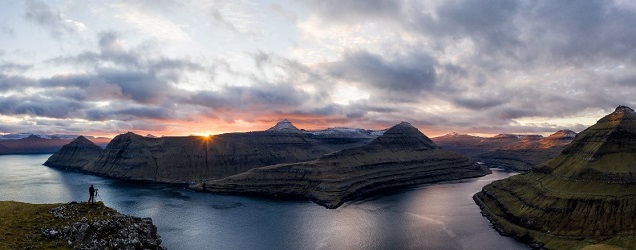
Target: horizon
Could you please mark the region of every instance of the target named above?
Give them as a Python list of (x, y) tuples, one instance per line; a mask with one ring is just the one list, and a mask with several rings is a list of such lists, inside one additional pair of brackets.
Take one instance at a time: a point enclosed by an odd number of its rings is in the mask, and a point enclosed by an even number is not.
[[(419, 130), (427, 137), (432, 138), (455, 134), (482, 137), (486, 138), (493, 137), (498, 135), (507, 134), (522, 136), (529, 135), (539, 135), (546, 137), (562, 130), (570, 130), (566, 128), (561, 129), (551, 132), (528, 134), (529, 133), (509, 133), (487, 134), (478, 134), (476, 133), (472, 134), (458, 133), (453, 131), (445, 134), (428, 135), (426, 132), (416, 127)], [(108, 136), (98, 136), (87, 134), (42, 134), (51, 136), (58, 135), (87, 136), (98, 138), (107, 138), (112, 139), (118, 135), (125, 134), (131, 132), (138, 135), (146, 137), (146, 136), (167, 137), (176, 137), (199, 136), (203, 137), (219, 135), (225, 133), (213, 134), (197, 134), (169, 135), (141, 134), (131, 131), (127, 131)], [(387, 130), (400, 123), (397, 123), (389, 127), (381, 129), (370, 129), (359, 127), (329, 127), (309, 129), (304, 128), (296, 126), (293, 121), (289, 121), (289, 119), (283, 119), (274, 124), (268, 128), (260, 130), (242, 131), (236, 131), (224, 132), (227, 133), (239, 133), (260, 132), (268, 130), (269, 128), (273, 128), (279, 122), (286, 120), (290, 122), (299, 129), (305, 131), (309, 132), (314, 131), (320, 131), (330, 129), (346, 128), (370, 130), (374, 131)], [(0, 136), (12, 134), (41, 134), (43, 133), (24, 132), (19, 133), (0, 133)], [(582, 131), (573, 131), (578, 134)]]
[(65, 134), (113, 137), (127, 131), (142, 135), (170, 136), (205, 135), (264, 130), (287, 118), (300, 128), (311, 130), (333, 127), (347, 127), (380, 130), (406, 120), (430, 138), (454, 132), (471, 135), (522, 134), (548, 135), (562, 129), (580, 132), (620, 105), (635, 106), (636, 31), (636, 3), (628, 1), (506, 1), (492, 0), (424, 1), (388, 0), (366, 1), (287, 1), (283, 0), (261, 1), (124, 1), (28, 0), (3, 3), (0, 33), (0, 134), (18, 133)]

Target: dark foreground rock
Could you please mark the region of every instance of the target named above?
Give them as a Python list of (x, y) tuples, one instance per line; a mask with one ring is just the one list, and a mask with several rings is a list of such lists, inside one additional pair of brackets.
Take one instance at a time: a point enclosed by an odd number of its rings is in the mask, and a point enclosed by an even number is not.
[(605, 247), (616, 246), (633, 249), (636, 242), (636, 151), (636, 112), (629, 107), (619, 106), (614, 112), (602, 118), (594, 125), (581, 132), (556, 158), (535, 168), (530, 172), (494, 182), (475, 195), (474, 199), (481, 208), (484, 215), (490, 219), (496, 229), (504, 234), (512, 236), (524, 242), (551, 249), (580, 248), (593, 244), (601, 244)]
[(290, 164), (283, 164), (253, 169), (244, 173), (191, 186), (193, 189), (217, 193), (255, 195), (274, 197), (289, 197), (309, 199), (328, 208), (336, 208), (346, 201), (404, 187), (427, 183), (482, 176), (491, 173), (488, 169), (461, 155), (438, 147), (431, 140), (410, 124), (403, 122), (387, 130), (384, 134), (365, 146), (343, 150), (332, 154), (325, 155), (314, 161)]
[(32, 204), (8, 201), (1, 201), (0, 206), (0, 233), (0, 249), (57, 249), (61, 248), (84, 249), (166, 249), (161, 244), (161, 240), (150, 218), (139, 218), (118, 213), (117, 211), (107, 207), (100, 202), (94, 204), (84, 203), (52, 204)]

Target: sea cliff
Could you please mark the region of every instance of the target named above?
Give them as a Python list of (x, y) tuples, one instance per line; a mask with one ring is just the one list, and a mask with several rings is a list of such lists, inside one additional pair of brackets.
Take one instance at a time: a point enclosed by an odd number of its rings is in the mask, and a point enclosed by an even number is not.
[(316, 160), (289, 164), (281, 164), (253, 169), (244, 173), (217, 180), (213, 180), (191, 186), (191, 188), (203, 191), (232, 194), (260, 195), (270, 197), (289, 197), (309, 199), (328, 208), (336, 208), (346, 201), (398, 188), (434, 182), (482, 176), (491, 173), (488, 169), (459, 154), (442, 149), (436, 145), (427, 137), (410, 124), (403, 122), (388, 129), (385, 133), (366, 145), (341, 151), (323, 156)]
[(331, 135), (307, 133), (286, 128), (258, 132), (232, 133), (210, 136), (197, 136), (150, 138), (131, 133), (119, 134), (102, 150), (90, 142), (79, 138), (51, 156), (44, 164), (48, 166), (83, 171), (116, 178), (173, 183), (189, 183), (195, 181), (228, 177), (254, 168), (277, 164), (299, 162), (313, 160), (323, 155), (343, 149), (366, 144), (378, 136), (369, 134), (352, 136), (346, 135)]
[(497, 230), (534, 246), (552, 249), (579, 248), (595, 244), (632, 248), (636, 242), (636, 187), (636, 118), (636, 112), (629, 107), (619, 106), (614, 112), (602, 118), (594, 125), (581, 132), (556, 158), (538, 166), (529, 172), (494, 182), (486, 186), (474, 196), (474, 200), (482, 209), (482, 213), (491, 220)]

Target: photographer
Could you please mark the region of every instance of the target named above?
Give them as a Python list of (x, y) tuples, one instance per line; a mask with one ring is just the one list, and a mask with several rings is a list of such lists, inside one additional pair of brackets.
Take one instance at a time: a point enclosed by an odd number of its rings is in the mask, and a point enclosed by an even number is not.
[(88, 202), (94, 203), (95, 200), (94, 199), (95, 194), (97, 190), (97, 189), (94, 188), (92, 184), (91, 185), (89, 188), (89, 196), (90, 194)]

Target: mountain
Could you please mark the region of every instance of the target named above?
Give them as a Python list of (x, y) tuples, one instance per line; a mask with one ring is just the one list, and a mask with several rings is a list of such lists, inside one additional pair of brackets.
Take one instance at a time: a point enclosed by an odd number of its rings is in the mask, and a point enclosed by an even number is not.
[[(174, 183), (183, 183), (222, 178), (243, 172), (253, 168), (283, 163), (289, 163), (313, 160), (323, 155), (343, 149), (365, 145), (376, 137), (371, 136), (361, 137), (339, 136), (341, 135), (318, 136), (300, 131), (289, 121), (282, 121), (270, 130), (244, 133), (230, 133), (212, 136), (196, 136), (149, 138), (129, 132), (116, 136), (98, 156), (83, 156), (71, 150), (61, 150), (53, 155), (45, 165), (56, 167), (69, 168), (117, 178)], [(86, 157), (91, 159), (85, 164), (76, 164), (84, 161)]]
[(44, 165), (53, 167), (57, 167), (78, 170), (83, 170), (82, 167), (92, 162), (99, 157), (103, 149), (92, 142), (83, 136), (80, 136), (68, 144), (63, 146), (60, 150), (47, 159)]
[(289, 120), (285, 119), (281, 121), (280, 121), (274, 126), (266, 130), (266, 131), (275, 132), (284, 132), (301, 133), (301, 130), (294, 126)]
[[(6, 134), (0, 136), (0, 155), (5, 154), (38, 154), (53, 153), (61, 149), (65, 145), (77, 138), (79, 136), (67, 135), (51, 135), (27, 133), (21, 133), (17, 134)], [(110, 138), (98, 137), (93, 137), (89, 136), (90, 139), (102, 146), (105, 146), (110, 140)]]
[(529, 135), (499, 134), (489, 138), (453, 133), (438, 137), (432, 138), (435, 143), (449, 150), (464, 154), (477, 161), (485, 164), (491, 167), (502, 167), (517, 171), (527, 171), (534, 166), (557, 156), (574, 137), (576, 133), (570, 130), (561, 130), (547, 137), (539, 135)]
[(602, 118), (594, 125), (581, 132), (556, 158), (538, 166), (529, 172), (491, 183), (473, 197), (484, 215), (489, 218), (497, 230), (525, 242), (551, 249), (570, 248), (581, 248), (590, 244), (597, 244), (631, 248), (636, 244), (636, 217), (633, 213), (636, 209), (636, 124), (636, 112), (628, 107), (619, 105), (614, 112)]
[(408, 123), (403, 122), (392, 127), (368, 144), (360, 147), (352, 148), (325, 155), (315, 160), (297, 163), (281, 164), (258, 168), (236, 175), (191, 186), (194, 189), (218, 193), (256, 195), (272, 197), (291, 197), (311, 200), (328, 208), (336, 208), (346, 201), (398, 188), (426, 183), (482, 176), (491, 173), (488, 169), (459, 154), (440, 148), (417, 129)]
[(501, 148), (475, 155), (474, 159), (487, 165), (493, 167), (502, 167), (517, 171), (527, 171), (537, 165), (554, 158), (559, 155), (562, 150), (574, 139), (576, 133), (570, 130), (561, 130), (547, 137), (543, 137), (539, 135), (530, 135), (524, 136), (518, 141), (514, 143), (506, 145)]

